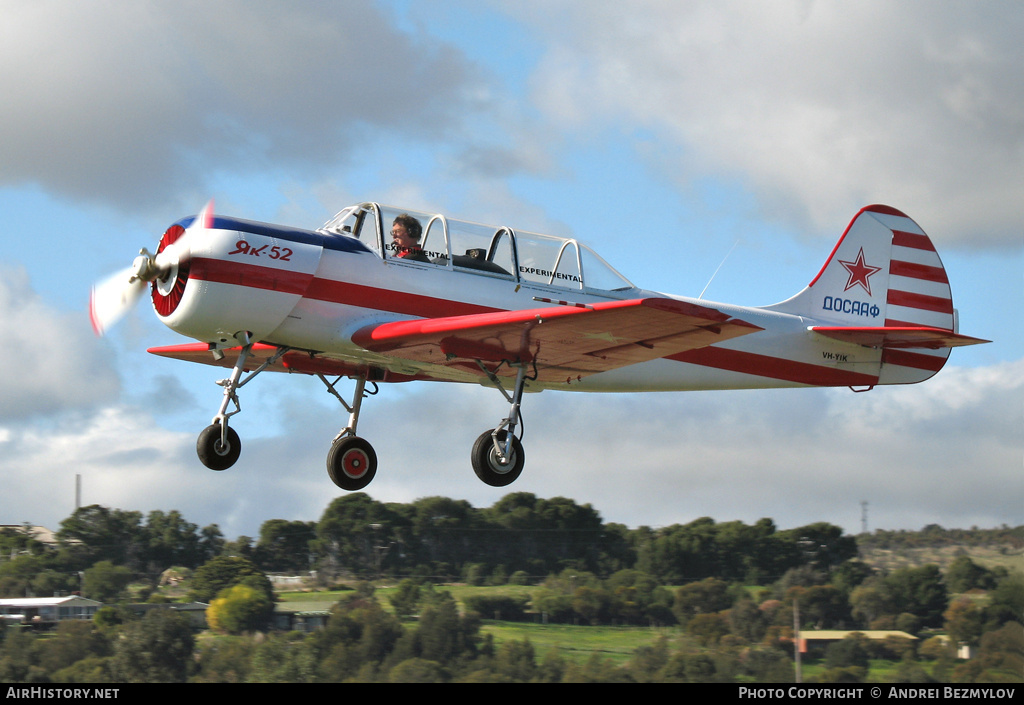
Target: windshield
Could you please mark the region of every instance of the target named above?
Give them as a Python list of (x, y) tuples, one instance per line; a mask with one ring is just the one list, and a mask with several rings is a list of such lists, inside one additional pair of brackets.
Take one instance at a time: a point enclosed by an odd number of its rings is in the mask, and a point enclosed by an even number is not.
[(331, 235), (357, 238), (388, 261), (432, 267), (440, 267), (531, 284), (579, 290), (617, 291), (633, 289), (634, 285), (588, 247), (573, 239), (513, 230), (505, 226), (491, 226), (449, 219), (440, 214), (432, 214), (370, 203), (346, 207), (319, 230)]

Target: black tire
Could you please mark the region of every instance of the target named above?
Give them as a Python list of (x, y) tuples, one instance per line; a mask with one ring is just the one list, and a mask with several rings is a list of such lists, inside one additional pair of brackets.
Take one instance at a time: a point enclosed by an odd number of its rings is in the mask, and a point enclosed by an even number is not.
[(339, 487), (348, 491), (355, 491), (363, 489), (371, 482), (375, 475), (377, 467), (377, 457), (372, 445), (364, 439), (353, 436), (346, 436), (334, 442), (327, 457), (327, 470), (332, 481)]
[(227, 442), (226, 446), (221, 442), (221, 424), (212, 424), (203, 430), (199, 435), (197, 442), (197, 453), (201, 462), (208, 468), (217, 471), (222, 471), (231, 467), (238, 460), (241, 450), (241, 444), (238, 434), (229, 426), (227, 430)]
[[(471, 457), (473, 469), (478, 478), (486, 484), (495, 487), (504, 487), (515, 481), (520, 475), (524, 467), (525, 457), (521, 443), (517, 437), (512, 438), (511, 458), (507, 464), (500, 464), (492, 439), (493, 430), (488, 430), (479, 436), (473, 446)], [(499, 443), (504, 443), (507, 437), (507, 430), (501, 430), (498, 434)]]

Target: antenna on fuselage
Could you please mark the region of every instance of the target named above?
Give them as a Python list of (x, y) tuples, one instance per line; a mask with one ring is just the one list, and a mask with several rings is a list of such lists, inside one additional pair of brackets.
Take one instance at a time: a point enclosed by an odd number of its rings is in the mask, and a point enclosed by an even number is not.
[(734, 250), (739, 243), (740, 239), (738, 237), (737, 240), (716, 269), (700, 294), (697, 298), (700, 300), (704, 298), (704, 294), (711, 284), (713, 280)]

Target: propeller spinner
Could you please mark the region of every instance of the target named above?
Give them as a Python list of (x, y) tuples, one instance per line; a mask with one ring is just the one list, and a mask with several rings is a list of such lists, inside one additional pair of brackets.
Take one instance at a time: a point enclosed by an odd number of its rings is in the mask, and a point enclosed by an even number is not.
[(142, 297), (149, 283), (169, 278), (178, 266), (191, 257), (191, 241), (200, 231), (212, 228), (213, 218), (213, 201), (211, 200), (203, 209), (192, 224), (181, 236), (154, 255), (143, 247), (131, 266), (120, 271), (93, 286), (90, 298), (90, 320), (97, 335), (102, 336), (126, 314)]

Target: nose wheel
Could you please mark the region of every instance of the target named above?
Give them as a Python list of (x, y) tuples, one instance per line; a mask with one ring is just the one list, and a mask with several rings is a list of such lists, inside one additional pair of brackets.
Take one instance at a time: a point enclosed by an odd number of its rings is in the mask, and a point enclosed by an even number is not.
[(241, 450), (240, 437), (230, 426), (226, 430), (226, 441), (222, 439), (222, 426), (218, 423), (214, 423), (203, 430), (199, 435), (197, 442), (197, 453), (201, 461), (207, 468), (218, 471), (226, 470), (238, 460)]
[[(228, 419), (241, 411), (236, 390), (283, 355), (286, 349), (282, 349), (244, 379), (241, 378), (253, 348), (248, 332), (240, 332), (234, 337), (243, 344), (229, 378), (216, 382), (225, 389), (220, 408), (212, 423), (199, 434), (196, 448), (200, 461), (208, 468), (218, 471), (226, 470), (238, 460), (241, 450), (240, 436), (228, 425)], [(234, 405), (234, 411), (228, 411), (229, 403)]]

